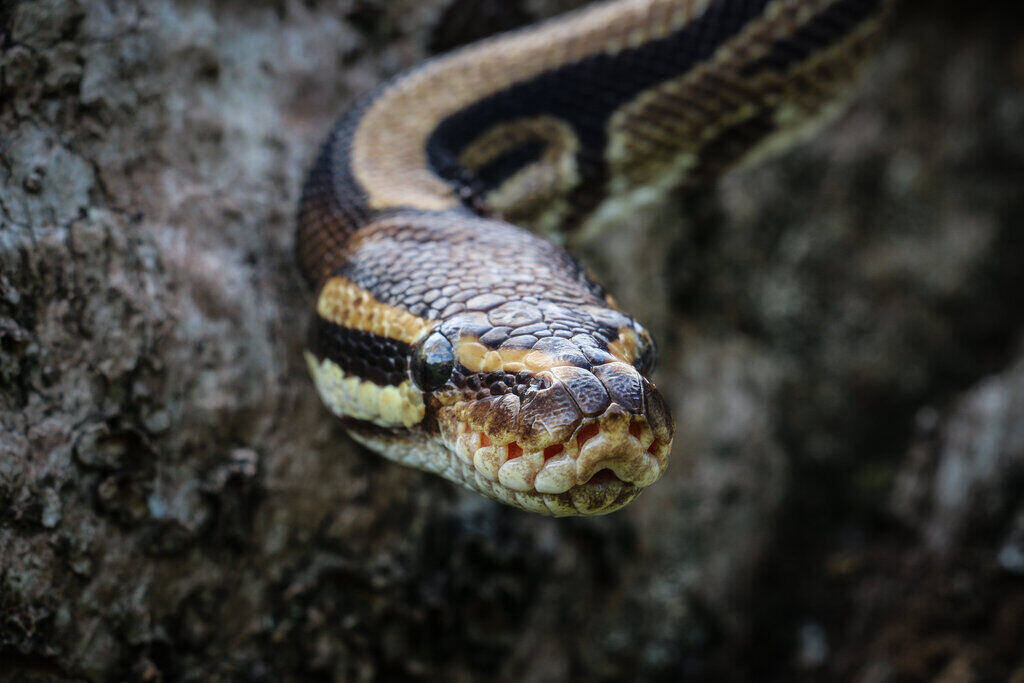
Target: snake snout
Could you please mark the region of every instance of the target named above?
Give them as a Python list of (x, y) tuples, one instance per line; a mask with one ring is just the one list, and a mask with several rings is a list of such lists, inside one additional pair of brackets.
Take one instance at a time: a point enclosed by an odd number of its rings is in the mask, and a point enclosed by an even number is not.
[(579, 409), (582, 416), (571, 436), (556, 447), (558, 455), (545, 461), (534, 480), (534, 488), (541, 493), (562, 493), (575, 487), (595, 490), (624, 485), (640, 489), (656, 481), (665, 470), (675, 426), (657, 389), (631, 366), (618, 361), (596, 366), (590, 371), (570, 367), (558, 368), (552, 372)]
[(603, 513), (628, 502), (642, 488), (654, 483), (665, 470), (675, 427), (659, 391), (630, 364), (610, 362), (587, 369), (574, 366), (559, 366), (537, 374), (531, 390), (476, 400), (452, 413), (466, 416), (454, 424), (454, 448), (463, 462), (471, 463), (478, 474), (512, 492), (563, 497), (580, 513)]
[(606, 413), (601, 421), (594, 423), (596, 433), (581, 445), (576, 462), (576, 483), (584, 486), (596, 478), (598, 485), (608, 476), (598, 477), (603, 471), (609, 472), (621, 481), (641, 487), (651, 484), (660, 476), (664, 463), (658, 461), (656, 441), (651, 428), (615, 406)]

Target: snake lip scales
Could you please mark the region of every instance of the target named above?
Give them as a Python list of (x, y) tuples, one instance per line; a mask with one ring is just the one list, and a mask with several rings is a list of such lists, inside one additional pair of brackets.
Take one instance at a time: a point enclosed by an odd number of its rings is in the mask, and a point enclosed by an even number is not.
[(483, 41), (413, 68), (359, 100), (343, 115), (323, 146), (302, 190), (296, 247), (300, 269), (317, 294), (305, 357), (320, 396), (356, 439), (387, 458), (441, 475), (503, 503), (549, 515), (602, 514), (623, 506), (665, 473), (676, 427), (663, 398), (649, 378), (656, 360), (655, 343), (643, 325), (625, 313), (569, 252), (533, 233), (559, 234), (570, 245), (629, 218), (639, 197), (692, 185), (785, 139), (838, 94), (870, 52), (890, 0), (619, 0), (600, 3), (524, 30)]

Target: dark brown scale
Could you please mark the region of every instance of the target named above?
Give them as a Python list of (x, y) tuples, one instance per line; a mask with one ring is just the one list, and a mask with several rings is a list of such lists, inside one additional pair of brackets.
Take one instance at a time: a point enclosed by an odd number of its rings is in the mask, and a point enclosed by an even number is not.
[(507, 327), (495, 327), (480, 337), (480, 341), (489, 347), (496, 348), (507, 339), (511, 331), (511, 329)]
[(636, 371), (620, 372), (618, 364), (597, 365), (592, 371), (604, 386), (612, 401), (632, 412), (639, 412), (643, 407), (641, 377)]
[(524, 447), (531, 448), (536, 447), (541, 439), (549, 438), (555, 441), (567, 441), (582, 421), (583, 416), (573, 398), (562, 385), (556, 383), (550, 387), (528, 395), (523, 404), (519, 417), (527, 437), (522, 440)]
[(558, 373), (559, 380), (573, 398), (582, 413), (587, 416), (595, 416), (601, 414), (608, 406), (611, 399), (605, 387), (593, 373), (574, 368), (561, 368)]
[(545, 323), (541, 322), (538, 322), (534, 324), (529, 324), (521, 327), (517, 327), (515, 331), (515, 335), (532, 335), (542, 331), (546, 331), (547, 327)]

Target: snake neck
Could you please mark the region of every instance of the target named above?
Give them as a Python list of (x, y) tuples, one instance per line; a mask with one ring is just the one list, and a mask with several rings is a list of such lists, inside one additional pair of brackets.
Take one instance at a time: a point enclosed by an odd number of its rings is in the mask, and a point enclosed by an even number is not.
[(322, 149), (302, 193), (297, 245), (300, 268), (315, 285), (341, 263), (347, 238), (369, 222), (398, 209), (444, 211), (463, 206), (544, 233), (574, 231), (599, 214), (618, 213), (616, 206), (638, 188), (676, 188), (709, 179), (740, 160), (781, 144), (810, 121), (846, 87), (877, 41), (890, 0), (624, 0), (602, 3), (531, 28), (474, 44), (402, 74), (361, 99), (342, 117)]

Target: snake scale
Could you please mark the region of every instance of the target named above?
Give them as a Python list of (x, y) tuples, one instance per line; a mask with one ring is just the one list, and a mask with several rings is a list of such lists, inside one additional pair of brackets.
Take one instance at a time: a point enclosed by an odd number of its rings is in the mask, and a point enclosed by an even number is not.
[(389, 81), (348, 108), (325, 142), (302, 191), (296, 249), (301, 272), (317, 293), (306, 358), (320, 396), (356, 440), (392, 460), (433, 472), (511, 506), (551, 515), (600, 514), (620, 508), (665, 473), (673, 443), (675, 424), (663, 397), (649, 378), (656, 359), (654, 341), (641, 323), (629, 316), (572, 255), (536, 233), (573, 236), (629, 217), (639, 192), (671, 190), (705, 181), (726, 168), (784, 140), (841, 94), (878, 41), (888, 0), (620, 0), (604, 2), (440, 56)]

